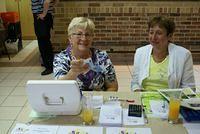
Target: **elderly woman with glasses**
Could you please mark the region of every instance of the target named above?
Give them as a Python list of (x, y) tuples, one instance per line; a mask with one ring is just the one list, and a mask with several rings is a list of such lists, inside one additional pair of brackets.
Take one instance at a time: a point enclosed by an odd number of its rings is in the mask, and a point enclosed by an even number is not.
[(93, 21), (87, 18), (83, 17), (75, 17), (71, 22), (68, 27), (68, 38), (70, 42), (70, 44), (67, 48), (67, 49), (56, 55), (54, 59), (53, 66), (54, 64), (54, 70), (53, 68), (55, 78), (61, 80), (76, 80), (78, 83), (81, 90), (86, 91), (117, 91), (118, 89), (118, 85), (115, 72), (114, 67), (106, 52), (104, 51), (99, 50), (92, 47), (93, 36), (95, 28)]
[(134, 63), (132, 79), (131, 87), (132, 91), (143, 91), (141, 90), (147, 91), (159, 89), (177, 88), (181, 88), (194, 86), (195, 81), (194, 83), (193, 64), (192, 57), (190, 51), (186, 49), (171, 42), (172, 37), (175, 30), (175, 23), (171, 20), (162, 16), (157, 16), (150, 20), (148, 24), (149, 36), (149, 40), (150, 44), (137, 49), (134, 59)]

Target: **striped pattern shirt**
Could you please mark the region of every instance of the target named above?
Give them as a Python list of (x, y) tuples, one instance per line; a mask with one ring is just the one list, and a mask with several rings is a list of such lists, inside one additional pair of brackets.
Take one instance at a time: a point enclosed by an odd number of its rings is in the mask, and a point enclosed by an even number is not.
[[(32, 2), (32, 12), (35, 13), (42, 13), (43, 11), (43, 5), (45, 0), (31, 0)], [(54, 0), (51, 0), (50, 5), (49, 3), (49, 8), (47, 13), (53, 13), (54, 9), (53, 4), (54, 4)]]

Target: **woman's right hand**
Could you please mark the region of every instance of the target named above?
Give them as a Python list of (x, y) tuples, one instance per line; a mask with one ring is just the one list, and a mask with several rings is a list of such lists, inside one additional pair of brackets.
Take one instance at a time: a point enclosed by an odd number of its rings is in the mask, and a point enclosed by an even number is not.
[(89, 68), (87, 64), (84, 64), (84, 63), (83, 59), (79, 59), (81, 60), (72, 60), (71, 63), (71, 68), (67, 74), (60, 77), (59, 76), (59, 80), (76, 80), (78, 75), (84, 73), (88, 72), (89, 70)]
[(86, 64), (84, 64), (84, 60), (82, 59), (78, 60), (72, 60), (71, 63), (71, 71), (78, 73), (79, 71), (79, 74), (87, 72), (89, 69), (88, 65)]

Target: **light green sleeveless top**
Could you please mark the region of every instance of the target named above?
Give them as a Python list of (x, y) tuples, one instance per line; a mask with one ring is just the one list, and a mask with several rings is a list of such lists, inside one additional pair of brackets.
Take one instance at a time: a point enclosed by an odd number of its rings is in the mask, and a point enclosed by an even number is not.
[(145, 78), (142, 83), (143, 88), (148, 91), (152, 90), (163, 89), (164, 89), (168, 88), (168, 66), (169, 60), (168, 56), (160, 63), (156, 63), (153, 58), (153, 56), (151, 56), (150, 60), (149, 77)]

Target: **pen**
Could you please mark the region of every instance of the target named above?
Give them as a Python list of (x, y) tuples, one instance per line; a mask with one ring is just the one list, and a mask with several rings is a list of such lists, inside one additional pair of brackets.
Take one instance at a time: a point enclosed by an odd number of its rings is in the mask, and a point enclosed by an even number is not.
[(144, 117), (145, 124), (148, 124), (148, 120), (147, 116), (145, 112), (144, 106), (142, 104), (142, 108)]
[(144, 106), (145, 107), (147, 106), (143, 105), (143, 97), (141, 97), (141, 104), (143, 113), (144, 119), (145, 124), (148, 124), (148, 119), (146, 114)]
[(136, 101), (133, 99), (122, 99), (114, 96), (110, 96), (109, 99), (111, 101), (125, 101), (130, 103), (134, 103)]
[(134, 103), (135, 101), (136, 100), (132, 100), (122, 99), (118, 99), (118, 101), (125, 101), (130, 103)]

